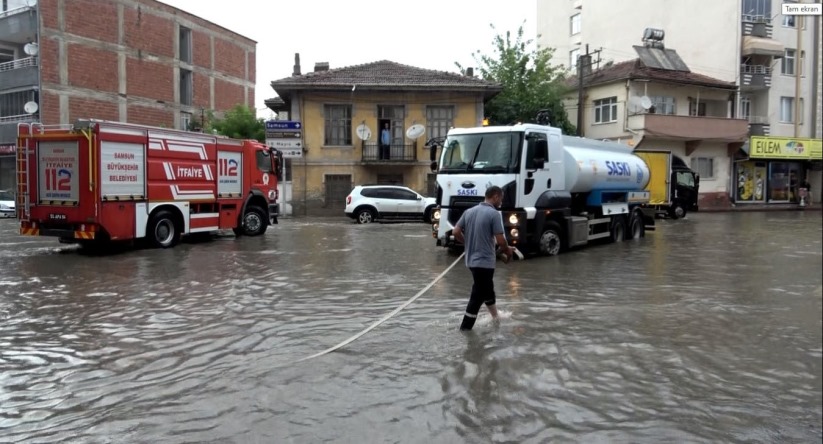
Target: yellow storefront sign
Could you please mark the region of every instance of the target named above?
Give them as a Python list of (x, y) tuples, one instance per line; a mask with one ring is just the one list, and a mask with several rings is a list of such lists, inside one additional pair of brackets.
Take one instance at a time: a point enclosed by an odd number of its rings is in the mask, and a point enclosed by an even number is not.
[(823, 158), (823, 147), (820, 139), (796, 138), (789, 138), (756, 136), (750, 138), (750, 158), (773, 159), (819, 160)]

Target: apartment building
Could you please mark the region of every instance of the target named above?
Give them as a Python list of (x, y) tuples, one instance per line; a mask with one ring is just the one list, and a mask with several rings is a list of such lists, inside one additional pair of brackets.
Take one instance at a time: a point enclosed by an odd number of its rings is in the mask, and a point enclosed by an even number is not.
[[(786, 0), (734, 0), (714, 2), (685, 0), (617, 2), (606, 0), (549, 0), (537, 2), (538, 45), (555, 49), (555, 62), (570, 69), (572, 75), (587, 45), (593, 53), (594, 69), (636, 59), (638, 54), (632, 47), (639, 44), (646, 28), (661, 29), (665, 36), (665, 48), (675, 48), (690, 72), (733, 84), (735, 93), (730, 101), (730, 117), (748, 120), (749, 135), (740, 150), (729, 149), (728, 156), (710, 158), (706, 161), (727, 171), (712, 171), (713, 181), (727, 181), (712, 188), (712, 192), (723, 189), (727, 192), (730, 205), (753, 203), (763, 204), (797, 202), (799, 185), (810, 182), (815, 202), (820, 202), (822, 166), (819, 123), (821, 111), (820, 92), (820, 16), (783, 15), (781, 6)], [(748, 193), (738, 184), (760, 179), (762, 193)], [(594, 105), (589, 99), (583, 111), (592, 114)], [(619, 138), (621, 133), (609, 134), (596, 130), (602, 137)], [(706, 163), (692, 160), (693, 165)], [(637, 131), (645, 128), (628, 128)]]
[(39, 122), (45, 125), (69, 124), (81, 117), (184, 129), (196, 127), (208, 110), (218, 114), (238, 104), (253, 105), (255, 82), (256, 42), (235, 32), (155, 0), (3, 0), (0, 4), (0, 189), (14, 188), (14, 178), (17, 124), (23, 122)]

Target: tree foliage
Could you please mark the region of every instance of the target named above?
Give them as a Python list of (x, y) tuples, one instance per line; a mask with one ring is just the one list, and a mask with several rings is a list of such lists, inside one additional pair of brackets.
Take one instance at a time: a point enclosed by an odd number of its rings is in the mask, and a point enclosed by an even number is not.
[[(569, 121), (562, 103), (562, 97), (569, 89), (564, 83), (564, 69), (550, 64), (554, 52), (553, 48), (538, 48), (534, 39), (524, 40), (524, 32), (522, 24), (513, 39), (510, 30), (503, 35), (499, 34), (493, 39), (494, 55), (481, 54), (479, 50), (471, 55), (477, 63), (481, 78), (502, 85), (502, 91), (485, 105), (486, 115), (492, 124), (508, 125), (517, 122), (535, 122), (541, 112), (551, 125), (562, 129), (565, 134), (575, 134), (575, 128)], [(460, 64), (455, 64), (465, 74), (465, 70)], [(497, 30), (492, 23), (491, 28)]]
[(219, 134), (229, 137), (239, 139), (253, 139), (261, 142), (265, 142), (265, 123), (263, 118), (256, 118), (253, 112), (248, 106), (242, 105), (236, 105), (233, 109), (226, 111), (222, 119), (213, 119), (206, 123), (206, 130), (213, 129)]

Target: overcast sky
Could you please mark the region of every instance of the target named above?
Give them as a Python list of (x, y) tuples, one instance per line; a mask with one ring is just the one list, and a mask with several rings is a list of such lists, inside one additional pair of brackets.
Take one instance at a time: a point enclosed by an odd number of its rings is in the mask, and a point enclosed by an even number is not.
[[(523, 24), (526, 39), (536, 39), (536, 0), (420, 0), (408, 3), (385, 0), (352, 0), (346, 1), (324, 0), (231, 0), (227, 1), (201, 0), (160, 0), (165, 3), (186, 11), (257, 41), (257, 79), (255, 104), (259, 117), (268, 117), (263, 100), (275, 96), (269, 82), (292, 75), (295, 53), (299, 53), (303, 73), (313, 70), (315, 62), (328, 62), (332, 69), (385, 59), (422, 68), (457, 72), (456, 61), (465, 67), (477, 66), (471, 54), (476, 51), (493, 55), (493, 36), (509, 31), (513, 33)], [(494, 24), (496, 31), (489, 27)]]

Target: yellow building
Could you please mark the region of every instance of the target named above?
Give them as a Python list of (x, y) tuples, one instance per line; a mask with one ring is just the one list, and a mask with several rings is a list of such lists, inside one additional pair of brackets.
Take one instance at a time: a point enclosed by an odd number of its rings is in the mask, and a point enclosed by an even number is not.
[[(480, 126), (484, 117), (484, 103), (503, 89), (497, 84), (474, 77), (470, 68), (466, 75), (418, 68), (385, 60), (330, 70), (327, 63), (317, 63), (313, 72), (302, 74), (297, 56), (293, 76), (270, 82), (279, 97), (265, 101), (273, 111), (286, 111), (290, 121), (299, 122), (302, 129), (302, 152), (292, 153), (286, 162), (284, 213), (297, 216), (314, 215), (343, 215), (346, 197), (355, 185), (374, 183), (402, 184), (425, 195), (433, 195), (434, 177), (430, 170), (430, 154), (426, 142), (432, 138), (444, 137), (450, 127)], [(380, 141), (382, 128), (388, 128), (390, 141), (385, 147)]]

